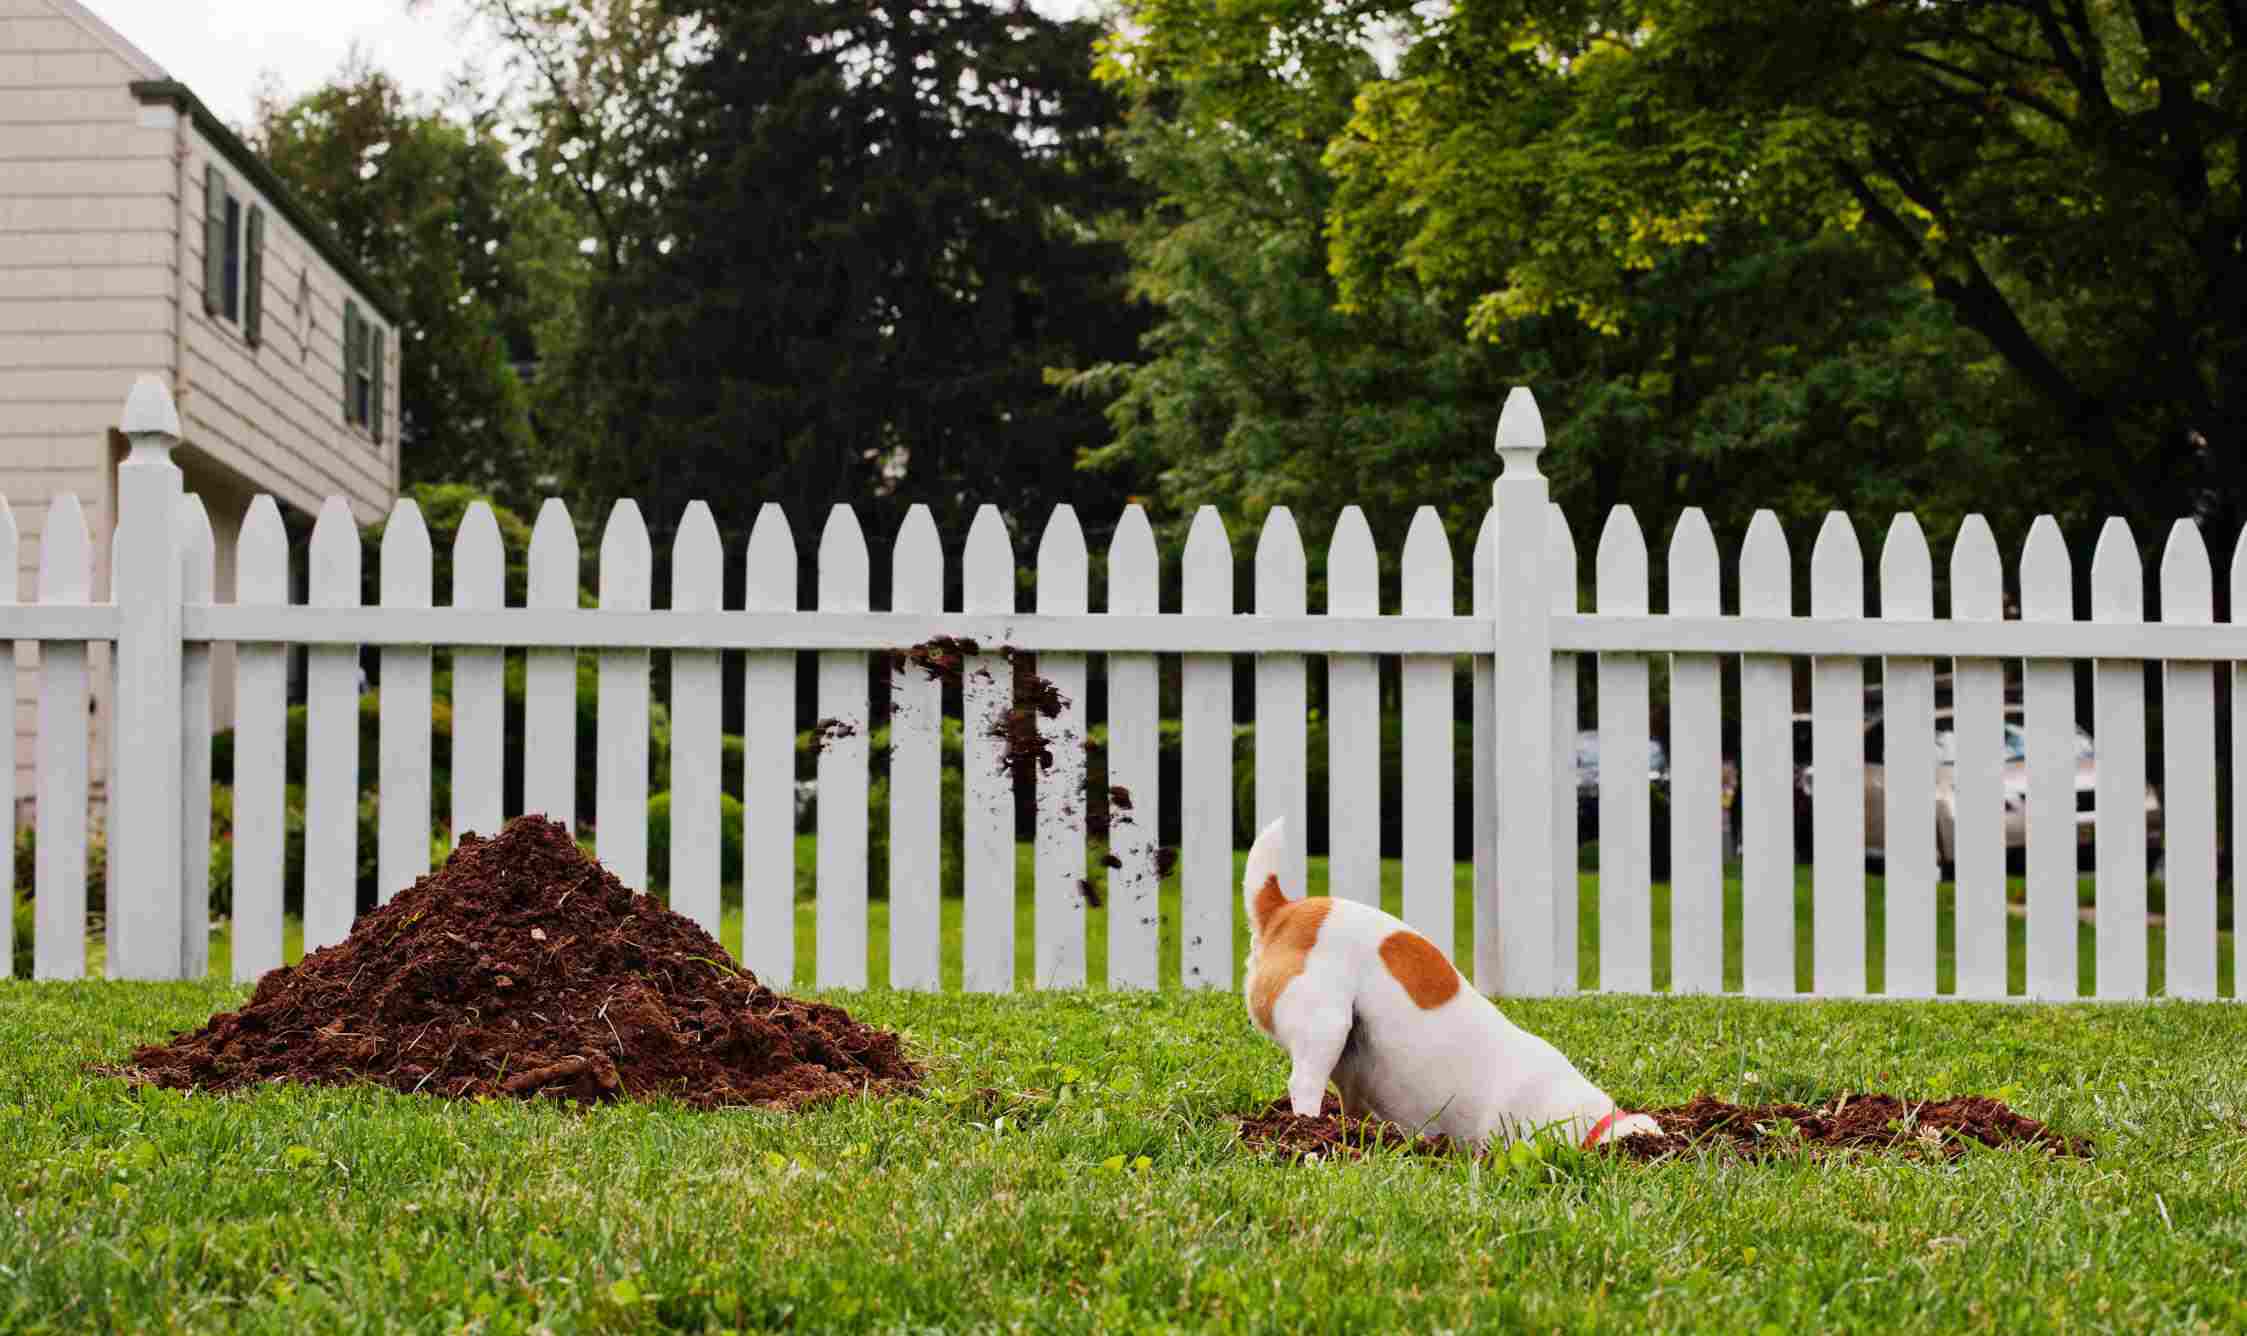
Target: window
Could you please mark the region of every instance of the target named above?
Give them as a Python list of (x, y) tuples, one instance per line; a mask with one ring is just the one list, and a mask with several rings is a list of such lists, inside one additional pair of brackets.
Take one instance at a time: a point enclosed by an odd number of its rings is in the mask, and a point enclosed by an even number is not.
[(261, 205), (248, 205), (232, 193), (223, 174), (214, 165), (206, 170), (204, 276), (204, 307), (207, 315), (238, 324), (252, 347), (261, 342), (263, 297), (264, 211)]
[(356, 300), (347, 299), (345, 308), (343, 361), (344, 367), (344, 415), (347, 423), (365, 426), (375, 441), (383, 440), (385, 335), (381, 327), (362, 316)]

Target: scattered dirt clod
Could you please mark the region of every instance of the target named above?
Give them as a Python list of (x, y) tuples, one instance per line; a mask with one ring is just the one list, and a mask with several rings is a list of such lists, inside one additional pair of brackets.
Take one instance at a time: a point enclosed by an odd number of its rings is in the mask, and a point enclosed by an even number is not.
[[(1871, 1151), (1923, 1158), (1955, 1159), (1973, 1143), (1991, 1147), (2030, 1146), (2063, 1157), (2088, 1158), (2094, 1153), (2088, 1141), (2059, 1134), (1992, 1098), (1970, 1096), (1929, 1102), (1875, 1093), (1841, 1095), (1816, 1107), (1782, 1104), (1741, 1107), (1703, 1094), (1681, 1106), (1643, 1110), (1663, 1125), (1665, 1134), (1625, 1137), (1604, 1147), (1643, 1162), (1704, 1150), (1750, 1158)], [(1284, 1099), (1238, 1121), (1241, 1139), (1254, 1148), (1357, 1158), (1373, 1148), (1395, 1148), (1409, 1154), (1445, 1155), (1464, 1148), (1439, 1135), (1414, 1136), (1395, 1124), (1369, 1117), (1344, 1117), (1338, 1099), (1330, 1092), (1318, 1117), (1296, 1116)]]
[[(763, 986), (695, 922), (627, 889), (579, 849), (564, 826), (528, 815), (510, 822), (495, 839), (466, 834), (447, 864), (359, 922), (344, 941), (265, 975), (247, 1004), (169, 1042), (139, 1048), (121, 1074), (156, 1086), (221, 1092), (284, 1081), (321, 1085), (366, 1083), (454, 1098), (551, 1095), (586, 1101), (669, 1098), (691, 1106), (755, 1105), (791, 1109), (838, 1097), (910, 1089), (921, 1077), (895, 1034), (863, 1025), (840, 1008), (790, 999)], [(550, 942), (519, 961), (504, 954), (525, 940)]]

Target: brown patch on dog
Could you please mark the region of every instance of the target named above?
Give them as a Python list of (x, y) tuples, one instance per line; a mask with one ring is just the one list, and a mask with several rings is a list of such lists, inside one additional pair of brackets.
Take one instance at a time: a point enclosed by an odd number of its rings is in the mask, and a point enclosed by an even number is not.
[(1268, 877), (1258, 892), (1253, 907), (1253, 918), (1259, 935), (1263, 934), (1266, 926), (1273, 916), (1285, 908), (1290, 902), (1280, 886), (1278, 878), (1275, 874)]
[(1272, 1011), (1284, 989), (1302, 973), (1308, 953), (1315, 946), (1333, 901), (1323, 896), (1288, 902), (1266, 914), (1266, 896), (1278, 896), (1284, 901), (1276, 877), (1268, 880), (1258, 899), (1260, 929), (1256, 965), (1248, 984), (1251, 1015), (1259, 1027), (1268, 1034), (1272, 1032)]
[(1457, 994), (1461, 986), (1458, 971), (1436, 946), (1425, 938), (1411, 931), (1398, 931), (1385, 938), (1378, 951), (1388, 972), (1401, 984), (1417, 1006), (1426, 1011), (1441, 1006)]

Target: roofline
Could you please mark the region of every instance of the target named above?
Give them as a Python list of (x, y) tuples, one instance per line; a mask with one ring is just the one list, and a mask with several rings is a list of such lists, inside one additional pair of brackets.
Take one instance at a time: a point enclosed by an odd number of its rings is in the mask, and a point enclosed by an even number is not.
[(232, 166), (252, 181), (313, 246), (393, 327), (404, 324), (401, 309), (382, 287), (373, 281), (362, 265), (341, 246), (330, 227), (307, 209), (274, 171), (184, 84), (170, 79), (134, 81), (129, 89), (143, 104), (168, 103), (187, 116)]
[(115, 53), (145, 79), (158, 80), (169, 78), (164, 68), (128, 39), (77, 0), (49, 0), (65, 17), (77, 23), (113, 49)]

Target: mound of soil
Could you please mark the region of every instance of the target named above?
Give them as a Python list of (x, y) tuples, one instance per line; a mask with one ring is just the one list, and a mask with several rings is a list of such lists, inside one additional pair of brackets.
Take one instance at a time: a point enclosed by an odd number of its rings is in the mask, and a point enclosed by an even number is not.
[(490, 840), (466, 834), (446, 865), (359, 922), (346, 940), (265, 976), (244, 1008), (216, 1015), (202, 1028), (135, 1051), (125, 1075), (161, 1086), (223, 1092), (283, 1080), (325, 1085), (368, 1083), (449, 1097), (554, 1096), (590, 1101), (667, 1097), (697, 1107), (736, 1105), (794, 1108), (836, 1097), (909, 1088), (921, 1077), (894, 1034), (860, 1024), (841, 1008), (789, 999), (763, 986), (695, 922), (629, 890), (579, 849), (563, 825), (525, 815)]
[[(1816, 1107), (1788, 1104), (1745, 1106), (1727, 1103), (1704, 1094), (1681, 1106), (1643, 1110), (1663, 1125), (1665, 1134), (1625, 1137), (1602, 1148), (1642, 1161), (1708, 1149), (1747, 1157), (1868, 1151), (1950, 1159), (1964, 1154), (1970, 1142), (1993, 1147), (2030, 1146), (2061, 1156), (2089, 1158), (2093, 1149), (2087, 1140), (2066, 1137), (1990, 1098), (1965, 1097), (1936, 1101), (1910, 1100), (1887, 1094), (1844, 1094)], [(1241, 1139), (1252, 1147), (1327, 1158), (1361, 1156), (1373, 1148), (1395, 1148), (1411, 1154), (1444, 1155), (1465, 1148), (1437, 1135), (1415, 1137), (1398, 1125), (1371, 1118), (1343, 1117), (1338, 1099), (1330, 1093), (1318, 1118), (1294, 1115), (1285, 1099), (1239, 1121)]]

